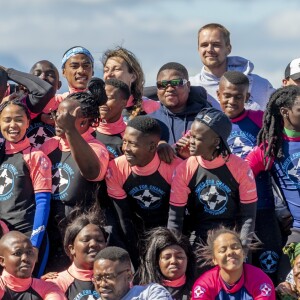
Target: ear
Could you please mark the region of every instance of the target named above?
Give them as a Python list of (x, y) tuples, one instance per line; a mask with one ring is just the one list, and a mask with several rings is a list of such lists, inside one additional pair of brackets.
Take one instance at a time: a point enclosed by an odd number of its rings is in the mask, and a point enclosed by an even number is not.
[(232, 47), (230, 43), (228, 46), (227, 44), (227, 55), (229, 55), (231, 53)]
[(58, 81), (58, 86), (57, 90), (59, 90), (61, 88), (62, 84), (62, 82), (60, 81)]
[(215, 266), (217, 265), (217, 262), (215, 258), (213, 258), (212, 261)]
[(288, 116), (288, 109), (284, 107), (281, 107), (280, 109), (280, 113), (283, 118), (284, 118)]
[(65, 78), (66, 77), (65, 74), (65, 68), (63, 68), (62, 70), (62, 74)]
[(248, 92), (246, 96), (245, 103), (247, 103), (250, 97), (250, 93)]
[(68, 247), (69, 251), (72, 256), (75, 256), (75, 250), (73, 245), (69, 245)]
[(131, 85), (137, 78), (136, 74), (132, 73), (131, 75), (132, 75)]
[(220, 101), (220, 94), (219, 90), (216, 91), (217, 95), (217, 97)]
[(153, 152), (151, 153), (156, 152), (157, 148), (157, 143), (156, 143), (153, 141), (151, 141), (149, 147), (150, 152)]
[(2, 256), (0, 256), (0, 264), (4, 269), (5, 267), (4, 257)]
[(287, 79), (283, 79), (282, 82), (282, 86), (287, 86), (288, 80)]
[(214, 146), (218, 146), (220, 144), (221, 140), (218, 136), (215, 140), (214, 145)]

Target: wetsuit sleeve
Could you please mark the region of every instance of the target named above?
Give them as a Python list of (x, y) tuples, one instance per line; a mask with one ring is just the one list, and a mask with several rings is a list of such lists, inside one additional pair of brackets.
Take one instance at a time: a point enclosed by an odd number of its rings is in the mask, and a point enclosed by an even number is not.
[(173, 180), (171, 185), (170, 202), (169, 214), (167, 227), (171, 229), (172, 228), (182, 231), (185, 209), (188, 199), (188, 197), (191, 191), (189, 187), (189, 182), (193, 175), (198, 164), (194, 162), (195, 157), (192, 157), (187, 160), (179, 164), (176, 168), (173, 175)]
[[(255, 177), (262, 171), (265, 171), (264, 159), (263, 146), (261, 145), (253, 148), (253, 150), (246, 156), (245, 160), (249, 165), (253, 172)], [(269, 170), (271, 167), (273, 162), (273, 158), (269, 166)], [(266, 163), (268, 160), (268, 158), (266, 158)]]
[(46, 282), (42, 280), (37, 279), (33, 279), (32, 288), (45, 300), (67, 300), (67, 299), (63, 291), (55, 284), (51, 282)]
[(36, 193), (35, 195), (36, 207), (34, 219), (33, 228), (31, 236), (31, 241), (33, 246), (39, 248), (42, 242), (43, 237), (45, 232), (48, 220), (50, 208), (50, 203), (51, 193), (42, 192), (40, 193)]
[(181, 232), (182, 231), (184, 218), (185, 206), (181, 207), (170, 205), (169, 211), (168, 222), (167, 227), (170, 229), (175, 229)]
[(255, 225), (256, 211), (257, 204), (258, 203), (255, 202), (247, 204), (241, 203), (240, 206), (240, 214), (238, 220), (238, 228), (240, 231), (242, 240), (245, 241), (245, 244), (250, 243), (251, 241), (254, 230)]
[(135, 231), (132, 219), (133, 218), (132, 213), (130, 207), (129, 199), (125, 198), (124, 199), (120, 199), (110, 198), (113, 202), (117, 212), (121, 227), (125, 237), (125, 239), (130, 256), (135, 269), (138, 267), (139, 252), (138, 251), (137, 238), (136, 231)]
[(26, 104), (30, 111), (35, 114), (40, 113), (55, 94), (55, 89), (52, 85), (45, 81), (34, 75), (22, 72), (9, 68), (7, 70), (8, 78), (13, 81), (26, 87), (29, 93), (26, 99)]

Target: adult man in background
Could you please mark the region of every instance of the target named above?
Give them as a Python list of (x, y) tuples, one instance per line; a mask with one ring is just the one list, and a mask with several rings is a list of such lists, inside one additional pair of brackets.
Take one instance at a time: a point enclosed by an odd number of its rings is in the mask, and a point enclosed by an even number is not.
[(268, 80), (252, 73), (254, 67), (253, 63), (246, 59), (238, 56), (228, 56), (231, 52), (232, 48), (230, 41), (230, 33), (223, 25), (215, 23), (210, 23), (200, 28), (198, 32), (198, 51), (203, 64), (201, 72), (196, 75), (189, 78), (191, 85), (204, 87), (208, 94), (208, 100), (212, 105), (214, 107), (220, 109), (220, 105), (218, 101), (216, 92), (218, 87), (221, 76), (227, 71), (232, 70), (239, 71), (248, 76), (250, 84), (249, 87), (250, 98), (246, 104), (246, 108), (255, 110), (259, 109), (264, 110), (271, 94), (273, 93), (274, 89)]

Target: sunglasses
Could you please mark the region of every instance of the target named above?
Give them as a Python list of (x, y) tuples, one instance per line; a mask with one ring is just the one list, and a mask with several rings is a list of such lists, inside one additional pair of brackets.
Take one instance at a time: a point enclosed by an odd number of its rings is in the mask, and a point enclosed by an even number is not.
[(183, 87), (186, 83), (187, 85), (188, 80), (184, 79), (174, 79), (172, 80), (167, 80), (157, 81), (156, 85), (158, 89), (166, 89), (170, 84), (173, 87)]

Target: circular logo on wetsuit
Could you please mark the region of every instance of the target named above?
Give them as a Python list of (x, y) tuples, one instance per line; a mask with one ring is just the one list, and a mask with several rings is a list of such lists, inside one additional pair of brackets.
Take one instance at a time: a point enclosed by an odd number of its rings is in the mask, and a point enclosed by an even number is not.
[(73, 169), (67, 164), (65, 163), (58, 163), (53, 167), (52, 172), (53, 176), (52, 177), (52, 187), (53, 199), (58, 200), (63, 200), (66, 196), (67, 191), (70, 185), (70, 183), (73, 177), (74, 173)]
[(39, 148), (44, 142), (48, 140), (52, 137), (55, 136), (55, 130), (53, 126), (47, 124), (41, 123), (35, 123), (28, 128), (27, 133), (27, 137), (29, 138), (31, 145), (32, 145), (37, 148)]
[(214, 215), (218, 215), (224, 213), (226, 209), (226, 205), (228, 201), (228, 197), (227, 194), (230, 190), (227, 186), (220, 182), (217, 183), (213, 180), (206, 180), (206, 182), (199, 184), (197, 188), (196, 187), (196, 191), (199, 201), (203, 204), (204, 208), (204, 211), (210, 214)]
[(166, 193), (159, 188), (154, 186), (143, 185), (139, 185), (141, 186), (135, 187), (128, 193), (133, 197), (133, 198), (137, 200), (137, 202), (142, 209), (154, 209), (158, 208), (161, 204), (161, 200), (162, 196)]
[(298, 188), (300, 185), (300, 153), (294, 153), (283, 162), (283, 166), (286, 174), (289, 179), (297, 185)]
[(9, 199), (12, 196), (14, 187), (15, 180), (15, 176), (19, 175), (17, 170), (12, 164), (5, 164), (5, 163), (1, 165), (0, 172), (0, 201), (5, 201)]
[(259, 257), (260, 264), (262, 269), (265, 273), (274, 273), (277, 269), (278, 262), (279, 258), (279, 256), (276, 252), (272, 251), (264, 251)]

